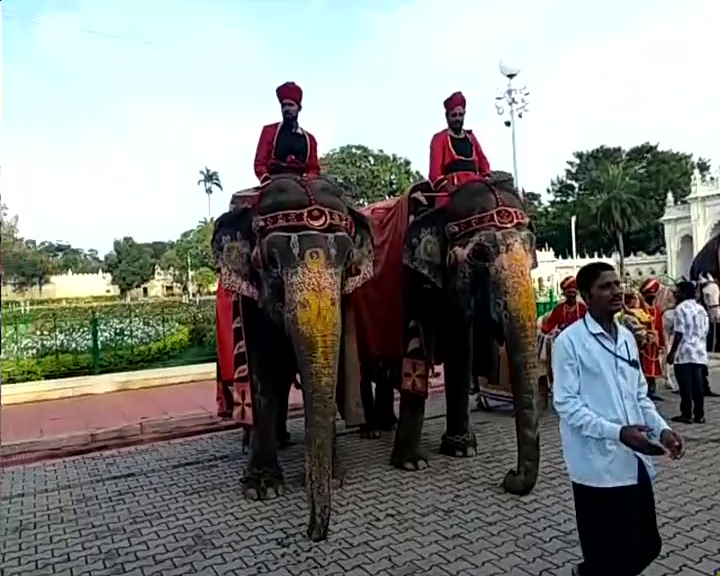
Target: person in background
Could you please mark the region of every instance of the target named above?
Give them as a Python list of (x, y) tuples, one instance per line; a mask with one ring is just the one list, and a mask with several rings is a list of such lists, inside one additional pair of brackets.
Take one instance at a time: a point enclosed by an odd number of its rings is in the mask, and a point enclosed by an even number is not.
[(452, 192), (464, 183), (481, 180), (490, 174), (490, 165), (479, 142), (471, 130), (464, 128), (466, 100), (461, 92), (455, 92), (444, 101), (447, 128), (437, 133), (432, 137), (430, 147), (429, 182), (438, 195), (435, 201), (435, 207), (446, 205)]
[[(674, 292), (666, 288), (666, 295), (664, 301), (659, 308), (664, 309), (663, 316), (663, 325), (665, 329), (665, 337), (667, 352), (672, 345), (675, 307), (676, 304)], [(667, 364), (667, 354), (664, 359), (666, 365), (664, 371), (666, 375), (666, 381), (673, 394), (679, 394), (679, 388), (674, 376), (674, 372)]]
[(707, 366), (708, 360), (706, 341), (709, 328), (709, 320), (707, 312), (696, 300), (696, 288), (694, 283), (687, 281), (677, 283), (676, 299), (678, 303), (675, 309), (673, 343), (667, 358), (667, 363), (674, 366), (674, 372), (679, 387), (681, 399), (679, 416), (673, 417), (672, 421), (688, 424), (692, 422), (705, 423), (703, 384), (703, 366)]
[(261, 184), (268, 182), (271, 176), (281, 174), (295, 174), (312, 178), (320, 175), (320, 169), (318, 157), (317, 142), (314, 136), (300, 127), (298, 123), (298, 115), (302, 108), (303, 90), (293, 82), (287, 82), (276, 89), (276, 95), (281, 107), (282, 121), (263, 126), (258, 143), (254, 163), (255, 173)]
[(657, 525), (653, 487), (655, 472), (651, 457), (665, 454), (677, 459), (684, 455), (684, 442), (665, 422), (647, 395), (647, 384), (641, 370), (639, 351), (633, 335), (617, 322), (616, 315), (623, 307), (623, 293), (618, 275), (609, 263), (595, 262), (583, 267), (577, 274), (578, 289), (588, 308), (587, 315), (558, 334), (553, 351), (554, 387), (554, 406), (558, 415), (564, 460), (572, 483), (577, 527), (584, 561), (572, 570), (575, 576), (638, 576), (659, 556), (662, 544)]
[(656, 379), (663, 376), (661, 356), (665, 350), (666, 344), (662, 312), (655, 304), (656, 297), (661, 286), (659, 281), (655, 278), (649, 278), (640, 286), (640, 293), (644, 301), (645, 308), (652, 318), (652, 325), (649, 337), (641, 349), (641, 361), (644, 374), (648, 383), (649, 397), (655, 401), (663, 400), (657, 393)]
[(578, 294), (576, 279), (572, 276), (568, 276), (561, 281), (560, 288), (564, 297), (564, 301), (555, 306), (552, 311), (543, 324), (541, 328), (542, 333), (547, 335), (555, 331), (561, 331), (576, 321), (584, 316), (587, 311), (587, 306), (576, 298)]

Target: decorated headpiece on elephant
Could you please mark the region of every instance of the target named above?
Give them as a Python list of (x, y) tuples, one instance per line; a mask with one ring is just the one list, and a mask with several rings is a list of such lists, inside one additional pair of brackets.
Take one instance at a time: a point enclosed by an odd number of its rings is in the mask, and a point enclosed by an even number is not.
[(336, 401), (348, 424), (362, 423), (359, 389), (359, 371), (351, 308), (346, 305), (348, 295), (373, 275), (373, 251), (370, 227), (366, 218), (347, 204), (336, 185), (327, 179), (305, 180), (299, 177), (277, 176), (260, 189), (234, 196), (230, 211), (217, 219), (212, 243), (218, 262), (220, 282), (218, 293), (219, 412), (235, 417), (251, 429), (249, 458), (242, 482), (244, 494), (251, 499), (265, 499), (281, 493), (284, 479), (277, 459), (276, 430), (278, 407), (296, 373), (301, 375), (305, 411), (306, 481), (310, 511), (308, 535), (314, 541), (327, 537), (331, 499), (331, 474), (336, 464), (334, 456)]
[(364, 208), (375, 226), (375, 276), (352, 296), (359, 328), (358, 339), (363, 362), (400, 364), (400, 416), (391, 463), (406, 470), (425, 466), (426, 459), (419, 449), (430, 365), (443, 363), (446, 398), (446, 430), (441, 442), (441, 452), (456, 457), (476, 454), (476, 438), (470, 428), (468, 388), (472, 375), (473, 360), (490, 370), (497, 360), (491, 356), (493, 340), (506, 347), (515, 408), (519, 466), (505, 477), (504, 487), (514, 494), (525, 494), (535, 486), (539, 464), (538, 399), (536, 301), (530, 270), (536, 265), (535, 240), (522, 202), (508, 173), (494, 173), (489, 180), (466, 182), (451, 194), (448, 204), (436, 209), (428, 206), (433, 191), (425, 181), (414, 186), (406, 196)]

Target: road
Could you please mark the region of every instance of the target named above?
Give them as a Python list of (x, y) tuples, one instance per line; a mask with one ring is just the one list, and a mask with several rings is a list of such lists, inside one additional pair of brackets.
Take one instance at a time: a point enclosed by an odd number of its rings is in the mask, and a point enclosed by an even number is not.
[[(542, 426), (542, 467), (537, 490), (522, 499), (504, 494), (497, 485), (514, 460), (514, 424), (506, 414), (473, 413), (480, 455), (471, 459), (449, 459), (436, 454), (443, 428), (441, 399), (432, 402), (423, 440), (431, 455), (430, 468), (413, 474), (389, 468), (390, 439), (361, 440), (353, 434), (340, 437), (340, 454), (347, 468), (345, 485), (337, 493), (329, 541), (315, 545), (305, 539), (306, 511), (304, 490), (299, 483), (303, 468), (302, 447), (295, 446), (282, 454), (289, 489), (284, 498), (267, 503), (244, 502), (238, 486), (244, 462), (238, 432), (229, 432), (2, 471), (0, 558), (3, 575), (107, 576), (254, 575), (296, 576), (327, 575), (363, 576), (568, 575), (579, 557), (571, 493), (563, 466), (555, 417), (546, 413)], [(708, 576), (720, 567), (720, 400), (709, 400), (708, 424), (683, 429), (690, 449), (682, 463), (662, 464), (656, 492), (664, 548), (661, 557), (644, 575), (649, 576)], [(674, 409), (678, 398), (669, 395), (662, 408)], [(296, 438), (301, 436), (300, 423), (293, 423)]]

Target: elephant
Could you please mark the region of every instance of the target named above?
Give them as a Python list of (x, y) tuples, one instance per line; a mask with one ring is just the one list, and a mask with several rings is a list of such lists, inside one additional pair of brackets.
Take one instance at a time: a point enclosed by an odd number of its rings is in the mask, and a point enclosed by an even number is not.
[(304, 398), (306, 471), (305, 478), (309, 508), (308, 538), (316, 542), (327, 538), (331, 511), (331, 479), (339, 473), (335, 444), (335, 419), (337, 408), (350, 426), (362, 423), (357, 352), (355, 347), (352, 309), (347, 297), (373, 275), (373, 244), (369, 221), (342, 198), (338, 185), (324, 178), (309, 179), (281, 174), (258, 189), (234, 195), (230, 210), (216, 220), (212, 243), (219, 270), (218, 307), (218, 391), (219, 413), (230, 414), (250, 430), (249, 453), (241, 487), (247, 499), (260, 500), (275, 497), (284, 491), (284, 477), (277, 458), (277, 435), (282, 429), (278, 420), (295, 374), (300, 374)]
[[(446, 407), (446, 428), (439, 451), (445, 455), (463, 457), (477, 454), (477, 439), (470, 428), (468, 386), (473, 375), (489, 376), (497, 367), (497, 359), (492, 354), (493, 342), (506, 347), (515, 412), (518, 453), (517, 469), (509, 471), (502, 484), (507, 491), (521, 496), (530, 492), (536, 484), (539, 465), (539, 404), (536, 303), (531, 271), (537, 264), (534, 234), (509, 173), (494, 173), (489, 180), (468, 182), (454, 190), (445, 206), (432, 207), (433, 190), (427, 182), (418, 183), (400, 199), (365, 209), (377, 229), (375, 240), (376, 259), (375, 276), (351, 296), (358, 325), (358, 344), (362, 364), (384, 365), (386, 378), (376, 378), (378, 391), (389, 384), (400, 389), (400, 412), (390, 463), (399, 469), (414, 470), (426, 467), (428, 457), (419, 450), (431, 365), (444, 364)], [(388, 394), (369, 402), (367, 388), (362, 394), (367, 426), (379, 428), (381, 404)], [(385, 308), (371, 304), (384, 297)], [(363, 387), (368, 388), (368, 378), (363, 378)]]

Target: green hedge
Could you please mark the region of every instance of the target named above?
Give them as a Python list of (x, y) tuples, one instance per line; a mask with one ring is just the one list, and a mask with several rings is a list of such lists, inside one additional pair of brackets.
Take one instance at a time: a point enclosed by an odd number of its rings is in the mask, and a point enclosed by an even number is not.
[(185, 303), (177, 301), (149, 301), (135, 304), (117, 303), (92, 306), (34, 307), (29, 310), (15, 309), (4, 314), (3, 323), (2, 374), (5, 383), (134, 370), (164, 366), (173, 366), (214, 361), (216, 356), (215, 313), (214, 299)]

